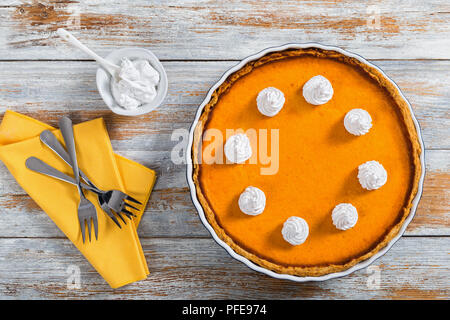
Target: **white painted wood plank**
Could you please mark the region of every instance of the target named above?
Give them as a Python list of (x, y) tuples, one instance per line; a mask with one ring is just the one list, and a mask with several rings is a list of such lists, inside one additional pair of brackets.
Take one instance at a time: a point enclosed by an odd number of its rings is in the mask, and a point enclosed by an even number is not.
[(449, 22), (450, 3), (441, 0), (423, 1), (382, 0), (369, 3), (362, 1), (297, 1), (293, 0), (263, 1), (256, 0), (242, 1), (188, 1), (108, 1), (108, 5), (98, 0), (80, 2), (50, 0), (34, 1), (11, 1), (0, 4), (0, 59), (87, 59), (82, 52), (59, 44), (53, 33), (59, 26), (74, 30), (79, 39), (103, 55), (118, 47), (137, 46), (151, 48), (161, 59), (240, 59), (267, 47), (292, 42), (316, 42), (340, 46), (369, 58), (422, 59), (448, 59), (450, 55), (450, 26)]
[[(450, 299), (449, 251), (450, 238), (419, 238), (403, 238), (383, 257), (376, 261), (370, 270), (364, 269), (345, 277), (318, 283), (296, 283), (285, 280), (277, 280), (253, 271), (231, 257), (211, 239), (143, 239), (142, 243), (151, 274), (147, 279), (115, 290), (111, 289), (71, 244), (67, 240), (55, 239), (0, 239), (0, 298), (5, 299), (58, 299), (65, 298), (88, 299), (282, 299), (418, 299)], [(81, 289), (67, 289), (68, 266), (79, 267)], [(379, 288), (370, 285), (375, 273), (379, 275)]]

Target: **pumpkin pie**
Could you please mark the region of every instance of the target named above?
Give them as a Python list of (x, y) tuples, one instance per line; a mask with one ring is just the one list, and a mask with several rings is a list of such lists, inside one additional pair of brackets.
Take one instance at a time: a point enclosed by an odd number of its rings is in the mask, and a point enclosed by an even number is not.
[[(256, 264), (274, 272), (299, 276), (318, 276), (343, 271), (372, 256), (387, 245), (399, 232), (412, 207), (412, 202), (417, 192), (422, 169), (420, 161), (421, 146), (408, 104), (395, 86), (377, 69), (359, 60), (336, 51), (316, 48), (303, 48), (271, 53), (248, 63), (228, 77), (214, 92), (206, 105), (194, 130), (192, 154), (194, 160), (192, 177), (196, 188), (196, 194), (208, 221), (219, 238), (232, 248), (235, 252)], [(208, 161), (211, 156), (223, 155), (223, 148), (210, 153), (213, 139), (205, 139), (209, 128), (227, 137), (227, 130), (278, 130), (278, 153), (278, 170), (272, 174), (262, 174), (260, 169), (268, 165), (258, 160), (258, 141), (249, 139), (255, 158), (238, 163)], [(319, 74), (331, 82), (334, 93), (330, 100), (318, 106), (307, 102), (302, 92), (305, 82)], [(368, 190), (362, 187), (358, 178), (358, 166), (372, 160), (382, 164), (389, 177), (382, 187), (375, 190)], [(358, 107), (369, 113), (374, 124), (366, 134), (359, 136), (349, 133), (344, 126), (344, 118), (349, 111)], [(284, 94), (284, 106), (269, 117), (258, 111), (257, 96), (265, 88), (276, 88)], [(240, 209), (239, 198), (250, 185), (264, 192), (265, 207), (254, 214), (246, 214)], [(307, 223), (310, 235), (294, 246), (283, 238), (283, 224), (294, 216)], [(345, 230), (338, 229), (333, 222), (332, 213), (337, 204), (348, 204), (357, 209), (357, 224)]]

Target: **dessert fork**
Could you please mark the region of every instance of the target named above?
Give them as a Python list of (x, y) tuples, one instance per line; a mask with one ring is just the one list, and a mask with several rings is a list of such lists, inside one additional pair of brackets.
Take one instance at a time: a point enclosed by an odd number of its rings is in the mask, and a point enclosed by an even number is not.
[(98, 240), (98, 227), (97, 214), (96, 209), (93, 203), (86, 198), (82, 189), (81, 185), (76, 153), (74, 137), (73, 132), (72, 121), (66, 117), (62, 117), (59, 121), (59, 126), (69, 153), (70, 162), (72, 167), (77, 188), (80, 196), (80, 200), (78, 208), (78, 216), (80, 227), (82, 234), (82, 239), (84, 244), (85, 240), (85, 227), (87, 223), (89, 237), (89, 241), (91, 241), (91, 219), (93, 223), (96, 240)]
[[(26, 161), (26, 167), (31, 170), (66, 182), (76, 185), (75, 179), (70, 176), (63, 173), (52, 167), (41, 160), (35, 157), (29, 157)], [(107, 214), (116, 224), (120, 229), (121, 227), (119, 223), (109, 207), (106, 204), (105, 200), (103, 200), (101, 192), (93, 186), (81, 182), (81, 187), (84, 189), (89, 190), (97, 194), (99, 201), (99, 203), (102, 208)], [(118, 215), (126, 225), (126, 223), (122, 216), (118, 214)]]
[[(79, 172), (84, 181), (95, 189), (98, 196), (99, 203), (102, 208), (113, 221), (120, 227), (120, 226), (111, 210), (115, 211), (121, 220), (126, 224), (126, 222), (123, 218), (120, 213), (124, 214), (129, 218), (135, 215), (127, 209), (127, 207), (136, 210), (140, 210), (125, 201), (126, 200), (142, 205), (142, 203), (123, 192), (118, 190), (114, 190), (104, 191), (95, 186), (95, 185), (79, 168)], [(54, 152), (63, 160), (70, 165), (70, 158), (68, 153), (52, 132), (47, 129), (40, 134), (40, 140)], [(65, 181), (71, 183), (71, 181)]]

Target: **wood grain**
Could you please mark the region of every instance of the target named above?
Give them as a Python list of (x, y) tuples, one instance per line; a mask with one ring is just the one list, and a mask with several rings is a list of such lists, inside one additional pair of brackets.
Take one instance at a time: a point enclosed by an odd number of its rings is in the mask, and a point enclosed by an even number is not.
[(5, 59), (87, 59), (83, 53), (63, 45), (55, 38), (54, 31), (59, 27), (65, 27), (74, 31), (80, 40), (102, 55), (117, 47), (134, 46), (150, 47), (161, 59), (239, 59), (270, 46), (293, 42), (319, 42), (324, 44), (341, 46), (371, 59), (450, 59), (450, 27), (448, 23), (450, 12), (450, 3), (441, 0), (423, 1), (384, 0), (367, 2), (363, 1), (297, 1), (293, 0), (283, 1), (236, 0), (230, 1), (134, 1), (131, 7), (127, 1), (109, 1), (107, 6), (100, 0), (80, 2), (64, 0), (35, 0), (31, 1), (12, 1), (0, 7), (0, 18), (2, 22), (0, 29), (0, 58)]
[[(449, 299), (450, 189), (450, 109), (448, 87), (450, 80), (450, 3), (440, 0), (421, 1), (406, 0), (352, 1), (239, 0), (221, 1), (198, 0), (160, 1), (137, 0), (132, 2), (117, 0), (105, 2), (99, 0), (81, 1), (57, 0), (13, 0), (0, 2), (0, 121), (6, 108), (24, 113), (55, 126), (60, 115), (69, 115), (76, 122), (105, 117), (115, 151), (157, 171), (158, 179), (148, 207), (138, 231), (151, 272), (150, 278), (113, 291), (74, 247), (17, 184), (0, 162), (0, 299), (97, 298), (124, 299), (217, 299), (221, 298), (252, 299)], [(380, 289), (372, 289), (367, 285), (370, 275), (366, 269), (346, 277), (320, 283), (295, 283), (271, 278), (253, 271), (233, 259), (213, 240), (201, 223), (188, 193), (185, 166), (171, 162), (171, 151), (177, 142), (171, 136), (175, 129), (188, 130), (196, 110), (208, 90), (226, 70), (243, 58), (267, 47), (292, 42), (311, 41), (338, 46), (361, 55), (382, 68), (400, 87), (410, 102), (420, 123), (426, 149), (426, 175), (423, 194), (416, 215), (405, 234), (393, 248), (372, 266), (380, 269)], [(169, 76), (169, 92), (166, 101), (158, 110), (143, 116), (130, 118), (112, 114), (102, 101), (96, 89), (95, 78), (96, 65), (85, 54), (61, 41), (53, 33), (59, 26), (69, 29), (83, 42), (100, 54), (105, 55), (119, 47), (134, 46), (150, 48), (163, 62)], [(71, 264), (81, 269), (81, 289), (67, 289), (67, 269)]]
[[(0, 264), (2, 268), (0, 275), (0, 299), (12, 299), (32, 297), (36, 299), (66, 298), (85, 299), (224, 299), (342, 299), (350, 297), (357, 299), (380, 299), (384, 298), (401, 299), (415, 298), (434, 299), (450, 299), (448, 271), (450, 238), (419, 238), (403, 238), (383, 257), (377, 260), (369, 271), (361, 270), (343, 278), (320, 282), (299, 283), (271, 278), (254, 271), (232, 258), (210, 238), (206, 239), (168, 239), (154, 238), (141, 240), (151, 274), (147, 279), (116, 290), (111, 289), (79, 253), (69, 241), (64, 239), (0, 239)], [(80, 270), (81, 289), (67, 289), (68, 266), (77, 266)], [(380, 288), (368, 286), (374, 271), (373, 267), (378, 267), (380, 279)]]

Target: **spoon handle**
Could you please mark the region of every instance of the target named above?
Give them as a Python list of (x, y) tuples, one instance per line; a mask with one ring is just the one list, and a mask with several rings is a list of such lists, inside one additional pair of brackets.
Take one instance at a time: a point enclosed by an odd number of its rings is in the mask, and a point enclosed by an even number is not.
[(59, 28), (56, 32), (60, 37), (67, 41), (74, 46), (78, 48), (90, 56), (95, 60), (105, 69), (114, 76), (115, 74), (119, 69), (120, 68), (107, 60), (101, 57), (84, 45), (69, 32), (63, 28)]

